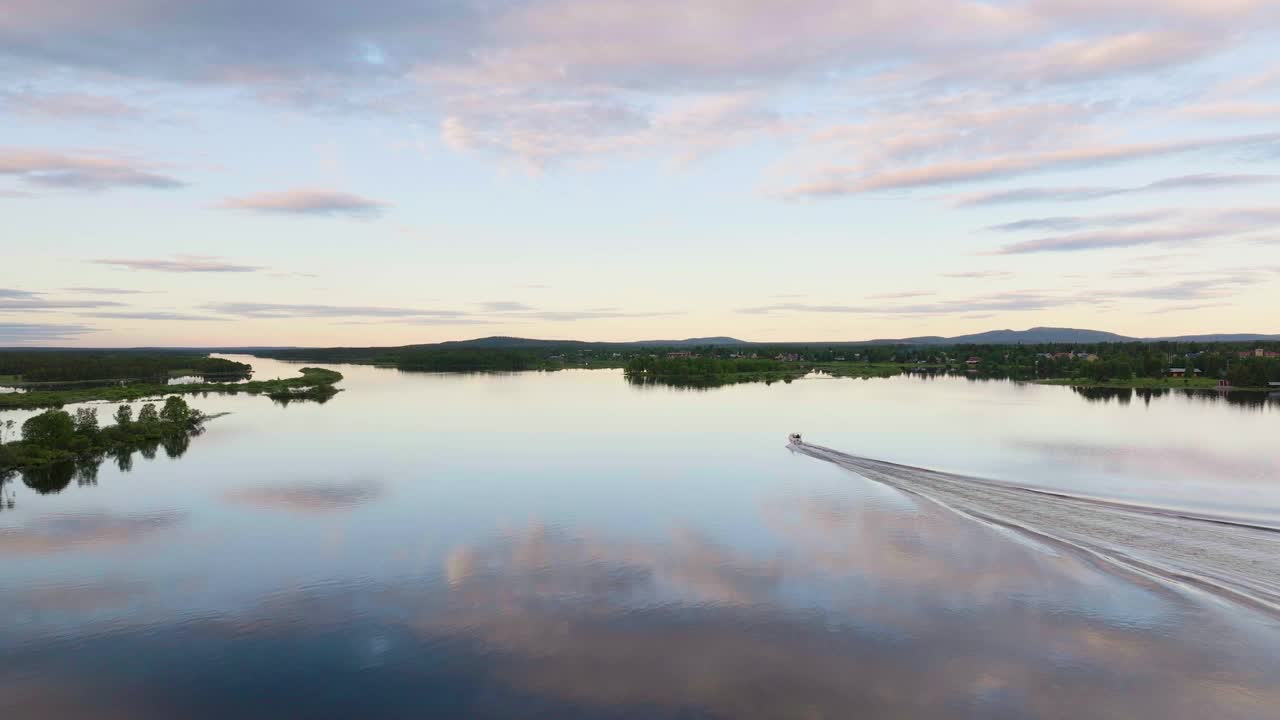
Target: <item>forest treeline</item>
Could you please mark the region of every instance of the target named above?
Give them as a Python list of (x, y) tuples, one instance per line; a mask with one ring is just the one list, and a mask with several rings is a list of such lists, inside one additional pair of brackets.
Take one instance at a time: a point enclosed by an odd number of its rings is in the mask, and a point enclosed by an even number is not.
[[(915, 345), (807, 344), (646, 345), (622, 343), (543, 342), (517, 341), (511, 346), (502, 346), (502, 338), (491, 338), (471, 347), (459, 343), (393, 348), (352, 348), (296, 349), (260, 352), (264, 356), (293, 360), (371, 363), (408, 370), (447, 371), (490, 371), (547, 370), (574, 367), (624, 367), (631, 376), (703, 377), (803, 371), (806, 367), (826, 370), (835, 374), (884, 374), (896, 366), (901, 368), (922, 366), (1024, 380), (1102, 383), (1167, 380), (1179, 369), (1185, 372), (1187, 384), (1211, 385), (1222, 379), (1237, 387), (1263, 388), (1272, 382), (1280, 382), (1280, 343), (1180, 342), (1176, 341), (1089, 343)], [(777, 362), (778, 367), (728, 363)], [(874, 368), (877, 373), (862, 373), (858, 367)], [(751, 371), (747, 367), (771, 368)]]
[(148, 350), (102, 351), (78, 350), (0, 350), (0, 376), (8, 377), (11, 382), (37, 383), (44, 382), (67, 382), (93, 380), (136, 380), (153, 381), (167, 378), (176, 371), (188, 372), (193, 375), (214, 375), (231, 378), (248, 378), (252, 367), (244, 363), (187, 352), (172, 352)]

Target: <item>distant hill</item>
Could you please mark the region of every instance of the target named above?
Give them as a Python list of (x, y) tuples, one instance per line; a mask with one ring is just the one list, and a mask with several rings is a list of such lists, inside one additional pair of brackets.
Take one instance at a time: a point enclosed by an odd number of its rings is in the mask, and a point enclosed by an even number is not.
[(1027, 330), (1019, 331), (1008, 329), (958, 336), (944, 340), (952, 344), (1018, 344), (1131, 342), (1139, 339), (1108, 332), (1084, 329), (1045, 327), (1035, 327)]
[(670, 340), (640, 341), (628, 343), (634, 345), (679, 346), (708, 346), (731, 345), (743, 345), (751, 343), (730, 337), (722, 336), (715, 337), (691, 338), (680, 340)]
[(922, 336), (851, 341), (821, 341), (815, 342), (785, 341), (764, 343), (747, 341), (725, 336), (694, 338), (679, 340), (657, 340), (614, 342), (594, 342), (559, 340), (542, 340), (497, 336), (413, 347), (497, 348), (596, 347), (616, 347), (729, 346), (737, 345), (750, 346), (819, 345), (823, 346), (866, 345), (932, 345), (989, 344), (1110, 343), (1156, 341), (1205, 342), (1247, 342), (1280, 340), (1280, 335), (1254, 334), (1213, 334), (1147, 338), (1132, 337), (1109, 332), (1089, 329), (1054, 327), (1034, 327), (1026, 330), (1003, 329), (950, 337), (940, 336)]
[(884, 338), (857, 342), (852, 344), (872, 345), (883, 344), (910, 345), (1000, 344), (1084, 343), (1126, 342), (1138, 341), (1139, 339), (1102, 331), (1070, 328), (1036, 327), (1022, 331), (1007, 329), (950, 337), (936, 336), (923, 336), (893, 339)]
[(1184, 342), (1232, 342), (1239, 343), (1280, 341), (1280, 335), (1242, 333), (1193, 335), (1147, 338), (1130, 337), (1108, 332), (1088, 329), (1049, 327), (1035, 327), (1025, 330), (1004, 329), (950, 337), (930, 336), (855, 341), (777, 342), (752, 342), (725, 336), (719, 336), (666, 340), (607, 342), (535, 339), (504, 336), (495, 336), (430, 344), (361, 348), (346, 347), (324, 348), (234, 349), (259, 356), (289, 359), (314, 359), (333, 362), (348, 361), (365, 361), (390, 354), (448, 350), (521, 350), (543, 354), (579, 350), (622, 352), (637, 348), (732, 346), (771, 348), (806, 346), (847, 347), (878, 345), (914, 345), (947, 346), (951, 345), (1076, 344), (1173, 341)]

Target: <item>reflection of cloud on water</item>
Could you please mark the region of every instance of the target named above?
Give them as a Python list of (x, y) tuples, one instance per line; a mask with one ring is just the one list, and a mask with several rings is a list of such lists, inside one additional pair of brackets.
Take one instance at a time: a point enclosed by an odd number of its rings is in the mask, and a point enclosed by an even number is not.
[[(883, 593), (895, 597), (889, 608), (912, 611), (902, 603), (919, 597), (931, 602), (944, 597), (966, 605), (986, 602), (1029, 588), (1046, 598), (1063, 598), (1081, 592), (1081, 580), (1094, 571), (1073, 558), (1022, 542), (1011, 542), (1009, 537), (924, 500), (911, 510), (834, 495), (816, 495), (775, 501), (765, 505), (766, 518), (789, 542), (790, 556), (809, 577), (852, 584), (860, 595)], [(1053, 592), (1044, 592), (1049, 583), (1056, 586)], [(1142, 603), (1156, 602), (1153, 598), (1143, 596)]]
[(1280, 474), (1280, 460), (1261, 456), (1226, 452), (1220, 453), (1204, 448), (1185, 445), (1173, 445), (1158, 447), (1138, 447), (1083, 443), (1022, 441), (1014, 443), (1015, 447), (1034, 453), (1052, 461), (1094, 466), (1108, 473), (1121, 474), (1137, 471), (1145, 474), (1219, 478), (1235, 481), (1255, 480), (1269, 482)]
[(446, 560), (446, 576), (457, 590), (468, 591), (501, 582), (508, 593), (518, 587), (520, 594), (617, 599), (629, 597), (634, 601), (650, 601), (661, 592), (679, 601), (735, 604), (767, 601), (781, 580), (781, 568), (775, 563), (758, 561), (735, 553), (692, 531), (680, 531), (668, 543), (629, 543), (597, 537), (581, 537), (539, 525), (525, 531), (505, 535), (483, 546), (466, 546), (455, 549)]
[[(998, 533), (923, 504), (916, 511), (821, 496), (782, 500), (767, 510), (783, 537), (783, 550), (759, 554), (728, 546), (691, 531), (645, 541), (536, 525), (457, 547), (435, 575), (375, 583), (366, 578), (267, 594), (257, 606), (216, 616), (83, 629), (71, 659), (59, 659), (32, 643), (14, 643), (19, 653), (0, 669), (0, 687), (18, 676), (58, 676), (73, 697), (120, 674), (156, 705), (135, 709), (134, 717), (205, 717), (325, 715), (475, 717), (914, 717), (1160, 717), (1166, 720), (1262, 717), (1280, 701), (1280, 663), (1274, 656), (1276, 628), (1187, 603), (1154, 626), (1092, 601), (1121, 588), (1104, 577), (1064, 577), (1073, 561), (1002, 540)], [(130, 657), (155, 657), (142, 681), (128, 675)], [(34, 700), (16, 708), (30, 716), (51, 716)], [(1078, 595), (1059, 596), (1072, 582), (1092, 586)]]
[[(780, 502), (770, 513), (793, 542), (781, 559), (756, 560), (698, 539), (639, 545), (588, 540), (539, 527), (457, 551), (448, 561), (448, 577), (457, 602), (426, 605), (410, 622), (425, 638), (457, 634), (481, 638), (508, 682), (528, 691), (601, 708), (650, 707), (672, 714), (691, 709), (726, 717), (781, 717), (805, 710), (817, 716), (894, 715), (939, 718), (959, 715), (1051, 717), (1254, 717), (1280, 697), (1280, 662), (1271, 656), (1275, 627), (1251, 625), (1170, 594), (1162, 598), (1095, 572), (1086, 562), (1009, 540), (997, 531), (928, 505), (915, 514), (827, 496)], [(689, 597), (733, 599), (719, 604), (689, 601)], [(1273, 635), (1249, 637), (1249, 628)]]
[(319, 482), (245, 488), (226, 493), (224, 497), (230, 502), (255, 507), (306, 513), (339, 511), (353, 508), (379, 497), (382, 492), (382, 485), (371, 481), (353, 481), (349, 482)]
[(100, 512), (42, 516), (20, 527), (0, 529), (0, 554), (15, 554), (20, 555), (53, 553), (71, 550), (134, 542), (156, 533), (173, 528), (186, 518), (183, 514), (175, 511), (160, 511), (149, 513), (122, 515)]

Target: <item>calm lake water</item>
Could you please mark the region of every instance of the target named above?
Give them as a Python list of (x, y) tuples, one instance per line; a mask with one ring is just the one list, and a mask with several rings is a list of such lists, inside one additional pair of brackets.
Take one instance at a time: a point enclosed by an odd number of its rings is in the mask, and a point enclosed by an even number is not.
[[(784, 448), (787, 432), (859, 455), (1094, 497), (1202, 512), (1280, 527), (1280, 403), (1262, 398), (1232, 404), (1215, 395), (1092, 399), (1066, 388), (947, 378), (819, 379), (698, 391), (631, 386), (615, 371), (472, 375), (410, 374), (368, 367), (328, 365), (345, 373), (344, 391), (326, 404), (276, 405), (263, 396), (195, 396), (191, 405), (220, 416), (185, 448), (63, 480), (16, 478), (0, 491), (0, 608), (0, 718), (446, 717), (647, 718), (1276, 718), (1280, 707), (1280, 619), (1199, 590), (1113, 571), (1106, 563), (990, 525)], [(255, 380), (294, 374), (297, 365), (234, 357), (255, 366)], [(19, 423), (31, 413), (0, 412)]]

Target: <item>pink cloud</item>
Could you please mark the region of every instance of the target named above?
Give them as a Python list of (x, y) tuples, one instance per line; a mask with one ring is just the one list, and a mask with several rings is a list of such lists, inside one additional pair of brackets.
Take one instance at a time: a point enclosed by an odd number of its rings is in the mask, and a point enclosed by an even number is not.
[(379, 214), (389, 203), (350, 193), (315, 189), (296, 189), (287, 191), (259, 193), (228, 199), (219, 204), (219, 208), (282, 214), (367, 216)]
[(145, 164), (125, 158), (105, 153), (80, 152), (74, 153), (11, 147), (0, 149), (0, 175), (10, 175), (18, 178), (27, 184), (51, 188), (93, 190), (127, 187), (168, 189), (184, 186), (183, 182), (159, 173)]

